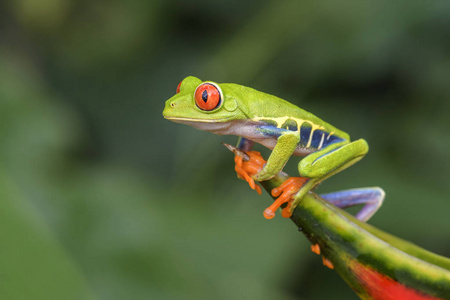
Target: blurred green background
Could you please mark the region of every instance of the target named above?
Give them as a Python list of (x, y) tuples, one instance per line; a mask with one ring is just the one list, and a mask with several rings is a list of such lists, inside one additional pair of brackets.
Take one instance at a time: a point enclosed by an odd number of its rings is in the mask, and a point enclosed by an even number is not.
[[(269, 222), (261, 216), (271, 200), (267, 194), (259, 196), (235, 176), (232, 155), (219, 142), (236, 143), (236, 137), (220, 137), (164, 120), (161, 114), (165, 101), (174, 94), (178, 83), (189, 74), (208, 80), (240, 83), (287, 99), (356, 137), (368, 139), (371, 150), (364, 160), (320, 186), (319, 192), (378, 185), (387, 191), (386, 203), (369, 223), (439, 254), (450, 257), (450, 156), (449, 119), (450, 103), (450, 2), (445, 0), (415, 1), (291, 1), (287, 0), (229, 1), (132, 1), (17, 0), (0, 2), (0, 299), (353, 299), (357, 298), (336, 273), (323, 267), (320, 258), (309, 251), (309, 243), (291, 222), (278, 216)], [(293, 159), (286, 169), (294, 176), (298, 159)]]

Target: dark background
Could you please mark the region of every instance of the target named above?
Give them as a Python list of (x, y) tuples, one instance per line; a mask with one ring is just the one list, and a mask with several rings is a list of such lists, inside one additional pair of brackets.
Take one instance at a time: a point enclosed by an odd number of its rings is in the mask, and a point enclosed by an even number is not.
[[(439, 254), (450, 257), (450, 153), (450, 104), (450, 2), (445, 0), (415, 1), (300, 1), (278, 0), (250, 1), (136, 1), (17, 0), (0, 2), (0, 293), (1, 299), (237, 299), (355, 299), (354, 294), (335, 273), (323, 267), (320, 258), (309, 251), (309, 243), (291, 222), (278, 216), (269, 222), (261, 214), (271, 200), (267, 194), (259, 196), (235, 176), (232, 155), (219, 142), (235, 143), (237, 137), (220, 137), (164, 120), (161, 114), (165, 101), (174, 94), (178, 83), (189, 74), (205, 80), (239, 83), (279, 96), (315, 114), (356, 138), (364, 137), (370, 144), (370, 152), (360, 163), (321, 184), (320, 192), (367, 186), (382, 186), (387, 194), (384, 205), (369, 223)], [(295, 176), (298, 157), (286, 169)]]

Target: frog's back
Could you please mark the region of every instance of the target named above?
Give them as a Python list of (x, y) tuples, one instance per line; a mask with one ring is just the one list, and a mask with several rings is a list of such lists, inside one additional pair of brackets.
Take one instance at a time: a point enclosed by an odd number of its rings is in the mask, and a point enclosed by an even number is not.
[(243, 86), (240, 90), (241, 97), (245, 97), (244, 109), (252, 126), (255, 128), (256, 132), (250, 136), (244, 136), (269, 148), (272, 149), (276, 143), (276, 139), (282, 134), (287, 131), (291, 131), (298, 132), (300, 136), (300, 142), (294, 154), (302, 156), (319, 150), (325, 148), (328, 144), (344, 141), (351, 141), (348, 134), (325, 122), (316, 116), (278, 97), (254, 90)]

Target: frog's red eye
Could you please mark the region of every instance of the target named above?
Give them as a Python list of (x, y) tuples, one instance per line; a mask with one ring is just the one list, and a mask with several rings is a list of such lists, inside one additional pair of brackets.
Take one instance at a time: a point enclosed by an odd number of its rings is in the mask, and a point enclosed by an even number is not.
[(209, 83), (204, 83), (197, 87), (194, 95), (196, 104), (200, 109), (208, 111), (212, 110), (216, 108), (220, 105), (221, 99), (221, 94), (217, 86), (213, 84)]
[(178, 84), (176, 91), (176, 93), (179, 93), (180, 91), (180, 89), (182, 81)]

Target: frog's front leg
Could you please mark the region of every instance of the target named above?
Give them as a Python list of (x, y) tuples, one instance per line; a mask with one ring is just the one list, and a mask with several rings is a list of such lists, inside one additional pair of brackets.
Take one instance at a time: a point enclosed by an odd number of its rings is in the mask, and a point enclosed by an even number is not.
[(276, 145), (273, 150), (267, 162), (263, 159), (260, 153), (256, 151), (250, 151), (253, 144), (253, 142), (241, 137), (238, 143), (238, 148), (246, 152), (249, 157), (249, 161), (243, 161), (242, 157), (235, 155), (235, 169), (239, 177), (247, 181), (252, 189), (254, 189), (261, 194), (259, 186), (255, 184), (255, 181), (262, 181), (271, 179), (281, 171), (296, 148), (300, 138), (298, 132), (287, 130), (282, 130), (281, 133), (279, 129), (271, 133), (275, 134), (279, 134)]
[(272, 178), (278, 174), (283, 169), (287, 162), (294, 152), (300, 140), (299, 132), (295, 131), (286, 130), (278, 137), (277, 142), (270, 156), (267, 161), (262, 170), (253, 176), (254, 179), (258, 181), (263, 181), (268, 180)]
[[(253, 146), (254, 142), (246, 138), (240, 137), (236, 148), (229, 145), (225, 144), (231, 151), (235, 153), (235, 170), (237, 174), (238, 178), (246, 180), (251, 188), (257, 191), (260, 195), (262, 194), (261, 187), (255, 184), (255, 182), (252, 176), (259, 172), (263, 167), (266, 162), (262, 157), (260, 153), (256, 151), (251, 151)], [(243, 151), (235, 151), (235, 149)]]

